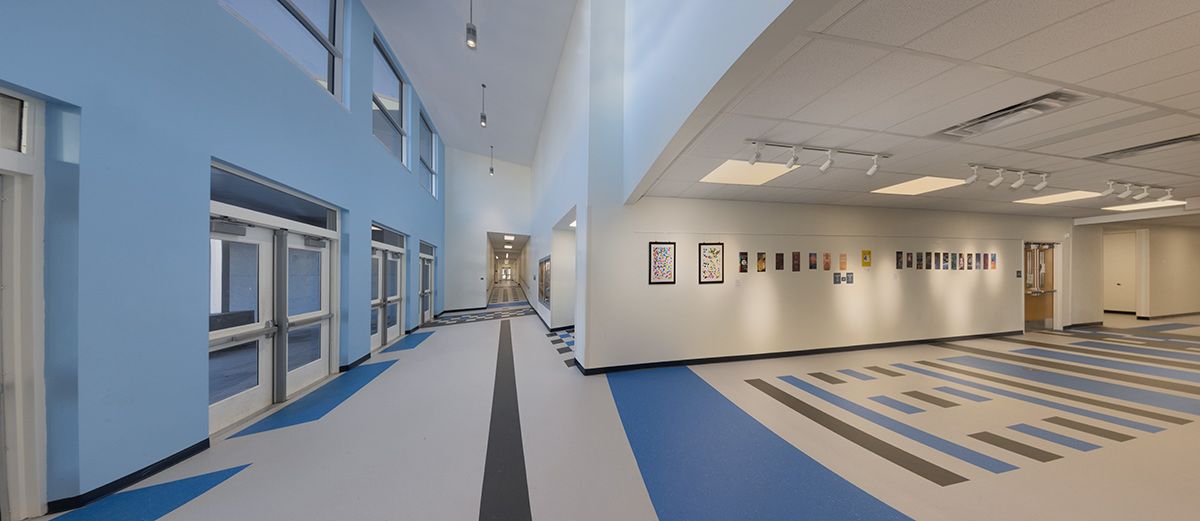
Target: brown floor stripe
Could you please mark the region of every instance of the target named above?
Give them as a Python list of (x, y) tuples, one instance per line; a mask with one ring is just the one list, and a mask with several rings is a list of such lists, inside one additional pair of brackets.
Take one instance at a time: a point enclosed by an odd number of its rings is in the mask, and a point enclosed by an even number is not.
[(909, 391), (901, 393), (903, 394), (922, 401), (944, 408), (947, 408), (959, 406), (960, 404), (935, 396), (919, 391)]
[(1147, 356), (1105, 350), (1084, 348), (1076, 346), (1066, 346), (1007, 337), (999, 337), (995, 340), (1034, 346), (1063, 351), (1140, 362), (1200, 371), (1200, 363), (1189, 362), (1177, 360), (1163, 359)]
[(842, 384), (846, 382), (843, 380), (828, 374), (820, 372), (814, 372), (812, 373), (808, 373), (808, 375), (821, 380), (827, 383), (832, 384)]
[(967, 435), (978, 440), (1040, 462), (1047, 462), (1062, 458), (1062, 456), (1004, 437), (988, 432), (981, 432)]
[(1060, 417), (1051, 417), (1043, 420), (1047, 422), (1115, 441), (1122, 442), (1134, 439), (1136, 437), (1080, 422)]
[(869, 366), (864, 368), (890, 377), (897, 377), (904, 376), (904, 374), (885, 368), (877, 366)]

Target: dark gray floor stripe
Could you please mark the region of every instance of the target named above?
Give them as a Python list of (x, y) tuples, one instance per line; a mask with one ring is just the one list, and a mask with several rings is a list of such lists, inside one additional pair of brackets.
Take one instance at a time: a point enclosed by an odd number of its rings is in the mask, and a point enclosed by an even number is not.
[[(1067, 335), (1088, 340), (1094, 340), (1107, 341), (1142, 347), (1152, 347), (1160, 349), (1184, 352), (1191, 352), (1188, 346), (1161, 341), (1156, 341), (1142, 338), (1136, 339), (1119, 336), (1105, 335), (1071, 330), (1064, 333)], [(1186, 337), (1179, 340), (1186, 340), (1195, 341), (1200, 340), (1194, 337)]]
[(864, 368), (886, 376), (893, 377), (897, 377), (904, 376), (904, 374), (888, 369), (882, 367), (874, 366), (869, 366)]
[(907, 396), (944, 408), (948, 408), (958, 406), (960, 404), (935, 396), (919, 391), (910, 391), (901, 393)]
[(1136, 437), (1122, 433), (1061, 417), (1051, 417), (1043, 420), (1046, 422), (1083, 432), (1115, 441), (1122, 442), (1134, 439)]
[(1000, 352), (943, 342), (936, 342), (931, 344), (937, 347), (1031, 365), (1044, 367), (1062, 371), (1109, 379), (1195, 395), (1200, 395), (1200, 386), (1178, 382), (1162, 380), (1101, 369), (1021, 356), (1005, 352)]
[(1011, 387), (1039, 393), (1054, 397), (1156, 420), (1178, 425), (1191, 424), (1191, 420), (1120, 404), (1097, 399), (1087, 396), (1082, 396), (1029, 384), (1019, 381), (1002, 378), (957, 367), (928, 361), (920, 361), (916, 363), (939, 369), (943, 371), (955, 373), (985, 381), (1006, 385)]
[(808, 375), (821, 380), (827, 383), (832, 384), (842, 384), (846, 381), (822, 372), (814, 372), (812, 373), (808, 373)]
[(531, 511), (521, 432), (513, 357), (510, 321), (506, 320), (501, 322), (490, 425), (482, 487), (479, 520), (531, 520)]
[(572, 352), (572, 348), (568, 347), (561, 347), (563, 348), (558, 348), (557, 351), (560, 354), (564, 354), (568, 352)]
[(1190, 341), (1200, 341), (1200, 337), (1195, 336), (1145, 330), (1113, 328), (1101, 326), (1096, 326), (1088, 328), (1093, 330), (1135, 335), (1154, 337), (1166, 339)]
[(753, 379), (746, 382), (786, 406), (853, 443), (940, 486), (946, 486), (967, 481), (966, 478), (914, 455), (869, 434), (839, 419), (760, 379)]
[(1063, 351), (1140, 362), (1192, 370), (1200, 370), (1200, 363), (1173, 360), (1106, 350), (1084, 348), (1076, 346), (1067, 346), (1006, 337), (1000, 337), (994, 339), (1019, 344), (1036, 346)]
[(1062, 456), (989, 432), (981, 432), (968, 435), (972, 438), (1009, 451), (1019, 455), (1024, 456), (1039, 462), (1047, 462), (1062, 458)]

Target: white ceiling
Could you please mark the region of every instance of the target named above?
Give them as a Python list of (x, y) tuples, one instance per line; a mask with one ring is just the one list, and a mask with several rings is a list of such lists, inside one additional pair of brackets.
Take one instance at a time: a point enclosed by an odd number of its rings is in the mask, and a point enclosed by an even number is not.
[[(491, 244), (494, 251), (498, 256), (501, 253), (509, 253), (514, 258), (518, 257), (522, 252), (529, 239), (527, 235), (508, 234), (495, 232), (487, 232), (488, 239)], [(505, 234), (515, 237), (514, 240), (509, 241), (504, 239)], [(505, 244), (514, 246), (512, 249), (504, 249)]]
[[(489, 145), (495, 145), (495, 159), (525, 166), (531, 165), (550, 91), (575, 5), (574, 1), (534, 0), (474, 0), (473, 20), (478, 29), (478, 48), (472, 51), (465, 44), (465, 30), (469, 17), (470, 0), (363, 0), (365, 5), (408, 76), (444, 142), (449, 146), (484, 156), (489, 155)], [(482, 84), (487, 84), (486, 97), (487, 129), (479, 126)]]
[[(1040, 206), (1013, 204), (1013, 200), (1074, 190), (1102, 191), (1109, 180), (1173, 187), (1176, 199), (1200, 195), (1200, 143), (1105, 163), (1083, 157), (1200, 132), (1200, 2), (1188, 0), (845, 0), (797, 37), (797, 51), (775, 69), (766, 71), (725, 107), (656, 180), (646, 195), (655, 196), (891, 207), (1070, 217), (1102, 215), (1101, 207), (1117, 204), (1114, 197)], [(799, 156), (803, 165), (759, 187), (697, 182), (726, 159), (748, 160), (753, 152), (747, 138), (891, 154), (874, 177), (863, 175), (872, 159), (841, 154), (827, 173), (818, 172), (826, 154), (808, 151)], [(927, 175), (961, 178), (971, 175), (966, 162), (1051, 172), (1050, 187), (1038, 194), (1026, 188), (987, 188), (995, 172), (981, 171), (981, 182), (918, 196), (878, 195), (869, 191)], [(954, 125), (1063, 88), (1094, 95), (1096, 99), (957, 142), (928, 136)], [(784, 163), (790, 151), (768, 147), (762, 160)]]

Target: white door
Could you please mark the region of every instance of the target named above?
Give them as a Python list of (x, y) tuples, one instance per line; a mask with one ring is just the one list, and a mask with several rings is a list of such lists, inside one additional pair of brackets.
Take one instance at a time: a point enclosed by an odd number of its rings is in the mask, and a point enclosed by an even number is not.
[(209, 394), (210, 432), (216, 432), (251, 414), (272, 404), (272, 364), (276, 327), (273, 310), (274, 239), (272, 230), (255, 227), (240, 227), (245, 236), (213, 232), (210, 237)]
[(372, 287), (370, 321), (372, 348), (377, 348), (395, 341), (403, 334), (403, 289), (404, 257), (403, 253), (380, 248), (372, 248)]
[(327, 240), (308, 237), (298, 234), (287, 234), (287, 337), (286, 394), (290, 395), (319, 380), (329, 374), (330, 320), (333, 316), (330, 307), (330, 254)]
[(1134, 313), (1136, 309), (1137, 272), (1136, 267), (1136, 234), (1132, 232), (1104, 235), (1104, 252), (1103, 261), (1104, 287), (1103, 300), (1104, 310)]
[(387, 252), (379, 248), (372, 248), (371, 263), (371, 292), (370, 325), (371, 345), (373, 350), (384, 345), (384, 340), (386, 336), (385, 329), (382, 325), (384, 321), (384, 311), (385, 301), (383, 297), (384, 272), (384, 259)]
[(424, 323), (433, 320), (433, 310), (434, 306), (433, 301), (434, 274), (433, 259), (432, 257), (421, 256), (421, 286), (420, 290), (421, 306), (421, 322)]

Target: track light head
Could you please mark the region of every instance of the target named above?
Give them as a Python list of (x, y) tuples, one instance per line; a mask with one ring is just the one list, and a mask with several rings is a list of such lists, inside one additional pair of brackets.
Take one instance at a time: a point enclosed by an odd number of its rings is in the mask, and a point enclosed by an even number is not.
[(1025, 177), (1026, 171), (1019, 171), (1019, 179), (1009, 187), (1013, 189), (1018, 189), (1025, 184)]
[(791, 156), (786, 164), (786, 168), (790, 169), (793, 168), (798, 160), (797, 153), (798, 152), (797, 147), (793, 146), (792, 148), (792, 152)]
[(1149, 196), (1148, 189), (1150, 188), (1147, 186), (1143, 186), (1143, 192), (1140, 194), (1135, 195), (1131, 198), (1134, 200), (1140, 200), (1144, 199)]
[(489, 167), (489, 176), (494, 176), (494, 167)]
[(1048, 185), (1047, 175), (1041, 173), (1042, 181), (1036, 185), (1032, 189), (1035, 191), (1040, 191), (1046, 188)]
[(1107, 181), (1108, 188), (1100, 193), (1099, 197), (1104, 198), (1109, 196), (1113, 194), (1115, 190), (1113, 186), (1115, 182)]
[(761, 153), (764, 147), (764, 144), (755, 142), (754, 144), (756, 148), (753, 156), (749, 159), (748, 164), (753, 166), (761, 157)]
[(833, 160), (834, 150), (827, 150), (827, 159), (819, 168), (820, 172), (825, 172), (829, 170), (829, 169), (833, 164)]
[(486, 113), (481, 112), (480, 117), (480, 126), (483, 127), (487, 127), (487, 118)]
[(1125, 199), (1129, 198), (1132, 193), (1132, 184), (1125, 184), (1125, 190), (1118, 195), (1118, 199)]
[(873, 176), (877, 172), (879, 167), (878, 162), (879, 156), (874, 154), (873, 159), (873, 165), (867, 170), (866, 175), (869, 176)]
[(1005, 172), (1004, 168), (997, 169), (997, 177), (987, 185), (991, 188), (995, 188), (999, 186), (1004, 181), (1003, 176)]
[(468, 22), (466, 29), (466, 44), (468, 48), (474, 50), (477, 46), (477, 30), (476, 26), (472, 22)]
[(963, 181), (965, 185), (969, 185), (977, 181), (979, 176), (978, 172), (979, 168), (976, 164), (971, 166), (972, 171), (972, 175), (971, 175)]
[(486, 84), (481, 84), (481, 107), (480, 122), (480, 126), (486, 128), (487, 124), (486, 109)]
[(1158, 202), (1165, 202), (1170, 200), (1174, 197), (1172, 196), (1173, 189), (1170, 188), (1166, 189), (1166, 194), (1162, 196), (1157, 199)]

